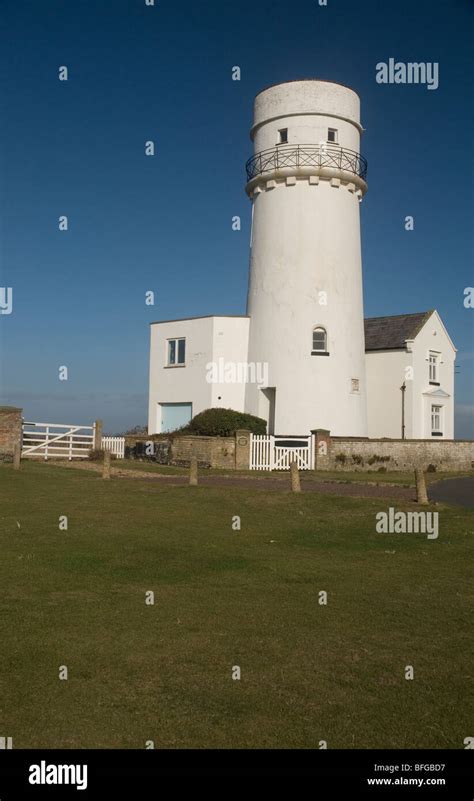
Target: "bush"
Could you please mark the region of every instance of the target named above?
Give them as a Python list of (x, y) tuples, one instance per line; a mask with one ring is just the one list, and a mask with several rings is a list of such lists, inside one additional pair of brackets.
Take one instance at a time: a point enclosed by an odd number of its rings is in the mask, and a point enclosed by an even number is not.
[(337, 454), (336, 454), (335, 458), (336, 462), (341, 464), (344, 465), (346, 461), (346, 455), (342, 452)]
[(266, 433), (266, 421), (261, 418), (252, 415), (223, 408), (210, 408), (196, 415), (182, 432), (196, 435), (209, 436), (233, 436), (238, 429), (245, 429), (250, 431), (254, 434), (260, 435)]
[(431, 463), (427, 466), (426, 471), (426, 472), (431, 473), (436, 472), (437, 470), (437, 466)]

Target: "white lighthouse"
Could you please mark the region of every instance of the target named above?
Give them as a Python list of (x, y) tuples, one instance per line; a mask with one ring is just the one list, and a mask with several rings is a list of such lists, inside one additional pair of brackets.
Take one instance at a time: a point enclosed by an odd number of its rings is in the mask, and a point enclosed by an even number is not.
[(316, 80), (301, 80), (276, 84), (256, 96), (251, 137), (254, 143), (254, 155), (247, 164), (247, 192), (252, 201), (252, 227), (247, 314), (250, 320), (248, 362), (268, 364), (268, 386), (246, 385), (245, 410), (268, 420), (270, 433), (295, 434), (317, 428), (329, 429), (334, 435), (367, 436), (365, 362), (359, 205), (366, 190), (366, 162), (360, 155), (360, 104), (358, 94), (341, 84)]
[[(247, 314), (243, 315), (214, 315), (155, 321), (151, 326), (149, 412), (149, 433), (161, 433), (178, 430), (205, 409), (220, 407), (259, 416), (267, 423), (267, 442), (280, 442), (279, 448), (294, 448), (315, 429), (327, 429), (335, 437), (451, 439), (453, 435), (455, 348), (438, 313), (432, 310), (363, 319), (360, 231), (360, 203), (367, 189), (365, 160), (360, 154), (361, 127), (358, 94), (341, 84), (317, 80), (299, 80), (275, 84), (256, 95), (252, 135), (254, 154), (247, 163), (247, 193), (253, 205)], [(272, 463), (270, 450), (257, 452), (256, 463)]]

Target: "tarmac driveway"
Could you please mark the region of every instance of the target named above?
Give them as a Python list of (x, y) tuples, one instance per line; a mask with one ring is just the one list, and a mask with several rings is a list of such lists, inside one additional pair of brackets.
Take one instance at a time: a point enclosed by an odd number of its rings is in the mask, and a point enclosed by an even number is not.
[(458, 505), (469, 508), (474, 508), (474, 477), (459, 478), (447, 479), (433, 483), (428, 488), (428, 495), (431, 500), (444, 502), (450, 504)]

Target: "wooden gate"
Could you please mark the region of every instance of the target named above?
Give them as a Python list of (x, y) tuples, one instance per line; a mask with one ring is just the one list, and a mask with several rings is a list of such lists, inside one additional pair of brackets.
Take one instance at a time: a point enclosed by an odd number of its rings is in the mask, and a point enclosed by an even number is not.
[(314, 470), (314, 444), (312, 436), (290, 436), (256, 435), (251, 434), (250, 447), (250, 469), (265, 470), (290, 470), (291, 460), (296, 460), (299, 470)]
[(37, 457), (45, 459), (66, 458), (70, 460), (78, 458), (87, 458), (94, 445), (95, 431), (95, 426), (87, 426), (30, 422), (23, 422), (22, 452), (21, 458), (33, 458)]

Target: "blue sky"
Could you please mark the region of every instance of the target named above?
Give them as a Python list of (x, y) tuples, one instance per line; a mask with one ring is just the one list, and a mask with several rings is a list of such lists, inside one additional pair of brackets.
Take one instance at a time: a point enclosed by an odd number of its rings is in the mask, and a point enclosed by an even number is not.
[[(22, 406), (27, 420), (87, 424), (100, 417), (111, 434), (147, 421), (149, 323), (153, 320), (209, 314), (245, 314), (247, 284), (250, 205), (244, 191), (246, 159), (251, 155), (250, 128), (254, 95), (267, 84), (309, 76), (346, 83), (360, 93), (365, 134), (360, 148), (369, 161), (369, 191), (361, 207), (365, 305), (366, 316), (415, 312), (437, 307), (458, 349), (456, 436), (473, 437), (474, 360), (473, 309), (463, 308), (463, 288), (473, 285), (472, 105), (472, 3), (468, 0), (402, 0), (385, 4), (377, 0), (329, 0), (325, 8), (315, 0), (241, 0), (237, 2), (157, 0), (153, 8), (141, 0), (3, 0), (0, 11), (2, 105), (0, 113), (0, 286), (13, 286), (14, 312), (0, 317), (0, 402)], [(422, 85), (378, 85), (375, 65), (392, 57), (400, 61), (439, 62), (440, 86), (435, 92)], [(155, 140), (156, 156), (144, 156), (144, 141)], [(58, 216), (69, 215), (68, 233), (58, 231)], [(68, 365), (69, 381), (58, 381), (58, 366)], [(231, 217), (242, 216), (242, 231), (231, 231)], [(404, 231), (405, 216), (415, 217), (415, 231)], [(68, 82), (57, 80), (61, 64), (69, 68)], [(145, 291), (155, 291), (155, 306), (145, 306)], [(241, 82), (231, 80), (232, 66), (241, 67)]]

